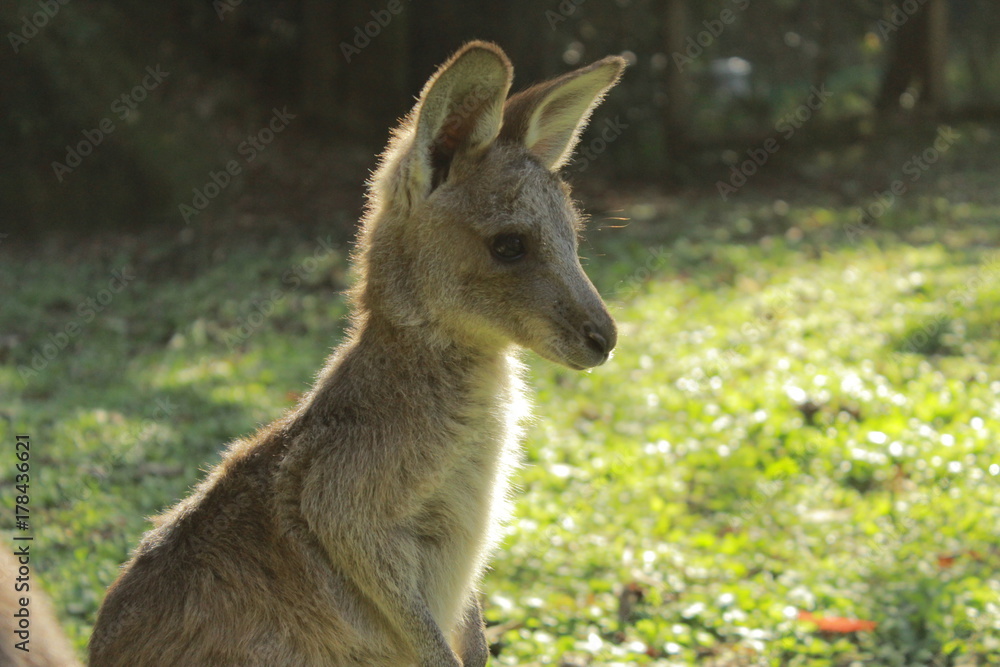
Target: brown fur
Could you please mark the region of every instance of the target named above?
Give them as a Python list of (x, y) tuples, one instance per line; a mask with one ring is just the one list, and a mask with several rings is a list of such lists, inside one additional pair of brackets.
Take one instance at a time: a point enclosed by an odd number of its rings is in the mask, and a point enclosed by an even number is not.
[[(0, 638), (0, 667), (76, 667), (80, 665), (68, 640), (63, 633), (47, 596), (40, 590), (37, 578), (32, 572), (28, 591), (17, 591), (15, 587), (20, 564), (15, 556), (5, 550), (0, 553)], [(24, 639), (14, 634), (20, 628), (14, 614), (20, 612), (20, 598), (28, 598), (29, 627), (28, 652), (15, 648), (14, 644)]]
[[(602, 364), (615, 344), (615, 325), (578, 262), (576, 237), (579, 219), (555, 170), (567, 158), (590, 111), (619, 77), (625, 62), (612, 57), (506, 101), (513, 70), (497, 46), (476, 41), (465, 46), (432, 76), (412, 113), (397, 130), (370, 185), (369, 207), (354, 257), (357, 273), (352, 330), (295, 410), (251, 438), (236, 442), (196, 491), (157, 521), (107, 594), (91, 639), (91, 667), (151, 665), (251, 665), (483, 666), (488, 657), (476, 587), (506, 512), (507, 477), (517, 458), (519, 423), (525, 412), (515, 345), (576, 369)], [(523, 258), (503, 260), (490, 249), (515, 234), (526, 248)]]

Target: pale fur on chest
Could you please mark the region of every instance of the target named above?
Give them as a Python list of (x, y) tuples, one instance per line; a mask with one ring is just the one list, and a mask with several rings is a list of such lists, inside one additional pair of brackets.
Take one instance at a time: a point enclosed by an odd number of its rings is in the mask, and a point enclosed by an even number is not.
[(499, 540), (501, 526), (510, 516), (509, 479), (520, 458), (521, 421), (527, 416), (528, 410), (516, 361), (504, 359), (505, 370), (500, 376), (484, 373), (477, 388), (484, 400), (473, 401), (477, 411), (469, 415), (465, 427), (458, 431), (454, 444), (455, 459), (451, 469), (434, 493), (428, 497), (417, 514), (416, 530), (425, 537), (423, 588), (430, 608), (440, 626), (446, 631), (454, 626), (469, 595), (473, 593), (489, 557)]
[[(295, 501), (313, 532), (322, 533), (331, 523), (346, 536), (369, 525), (357, 510), (369, 511), (372, 524), (386, 525), (417, 551), (421, 565), (419, 587), (436, 622), (447, 635), (456, 625), (499, 538), (499, 529), (509, 514), (509, 478), (519, 459), (521, 424), (528, 412), (518, 360), (506, 352), (473, 364), (463, 364), (459, 392), (446, 377), (426, 377), (406, 396), (388, 394), (365, 406), (365, 425), (309, 429), (295, 442), (283, 466), (282, 477), (295, 478)], [(337, 414), (338, 376), (350, 374), (357, 383), (359, 369), (365, 368), (365, 377), (379, 379), (362, 344), (355, 352), (361, 358), (356, 367), (349, 351), (347, 361), (336, 363), (312, 400), (320, 403), (329, 399), (331, 414)], [(381, 378), (383, 386), (407, 386), (397, 378)], [(346, 554), (328, 553), (334, 568)], [(386, 373), (407, 373), (406, 368), (385, 368)], [(439, 394), (450, 398), (446, 406), (438, 405)], [(350, 518), (351, 525), (336, 526), (341, 520)]]

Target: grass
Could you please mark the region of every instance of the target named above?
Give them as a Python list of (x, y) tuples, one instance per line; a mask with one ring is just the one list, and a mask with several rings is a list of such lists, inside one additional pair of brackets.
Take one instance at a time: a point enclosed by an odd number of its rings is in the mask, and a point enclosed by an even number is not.
[[(730, 203), (691, 197), (663, 205), (636, 199), (619, 214), (632, 220), (625, 230), (593, 232), (582, 250), (587, 268), (620, 321), (621, 340), (613, 360), (592, 372), (578, 374), (530, 357), (537, 417), (527, 432), (525, 466), (517, 473), (516, 514), (484, 585), (485, 612), (499, 651), (494, 665), (936, 666), (1000, 664), (1000, 269), (1000, 201), (953, 183), (996, 183), (979, 169), (922, 182), (870, 229), (848, 239), (857, 210), (808, 190), (784, 202), (748, 192)], [(36, 574), (45, 582), (81, 655), (104, 590), (154, 514), (185, 495), (229, 440), (275, 418), (304, 390), (343, 328), (346, 251), (322, 240), (285, 240), (262, 244), (236, 242), (212, 252), (136, 242), (65, 255), (47, 246), (16, 253), (1, 247), (0, 286), (8, 296), (0, 316), (0, 439), (27, 432), (33, 437), (31, 499)], [(833, 634), (797, 617), (802, 612), (875, 621), (872, 630)], [(135, 275), (115, 294), (111, 271), (125, 265)], [(3, 497), (13, 498), (12, 473), (4, 476)]]

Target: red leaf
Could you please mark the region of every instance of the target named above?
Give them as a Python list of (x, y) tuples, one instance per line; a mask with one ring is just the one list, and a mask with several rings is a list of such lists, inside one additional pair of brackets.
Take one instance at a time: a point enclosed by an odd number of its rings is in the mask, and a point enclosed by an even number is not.
[(939, 554), (937, 557), (937, 561), (940, 568), (945, 569), (952, 567), (955, 563), (957, 558), (961, 556), (967, 556), (972, 559), (978, 561), (982, 561), (983, 559), (982, 554), (974, 550), (963, 551), (951, 554)]
[(800, 611), (798, 615), (798, 620), (814, 623), (820, 631), (835, 633), (849, 633), (872, 630), (877, 627), (877, 622), (865, 620), (853, 619), (841, 617), (832, 617), (818, 616), (806, 611)]

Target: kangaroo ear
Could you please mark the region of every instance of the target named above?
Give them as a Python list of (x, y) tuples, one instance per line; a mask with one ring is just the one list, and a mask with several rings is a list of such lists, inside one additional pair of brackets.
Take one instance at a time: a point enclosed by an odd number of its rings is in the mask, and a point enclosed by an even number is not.
[(511, 97), (506, 103), (504, 110), (504, 122), (501, 138), (505, 141), (521, 141), (548, 169), (555, 171), (567, 162), (593, 110), (600, 102), (606, 93), (618, 80), (627, 63), (619, 56), (609, 56), (588, 66), (534, 86)]
[(426, 84), (410, 117), (414, 130), (404, 177), (412, 194), (425, 196), (447, 179), (454, 157), (463, 152), (475, 153), (491, 144), (497, 136), (502, 122), (503, 104), (511, 85), (513, 70), (508, 58), (497, 45), (476, 40), (467, 44), (442, 65)]

